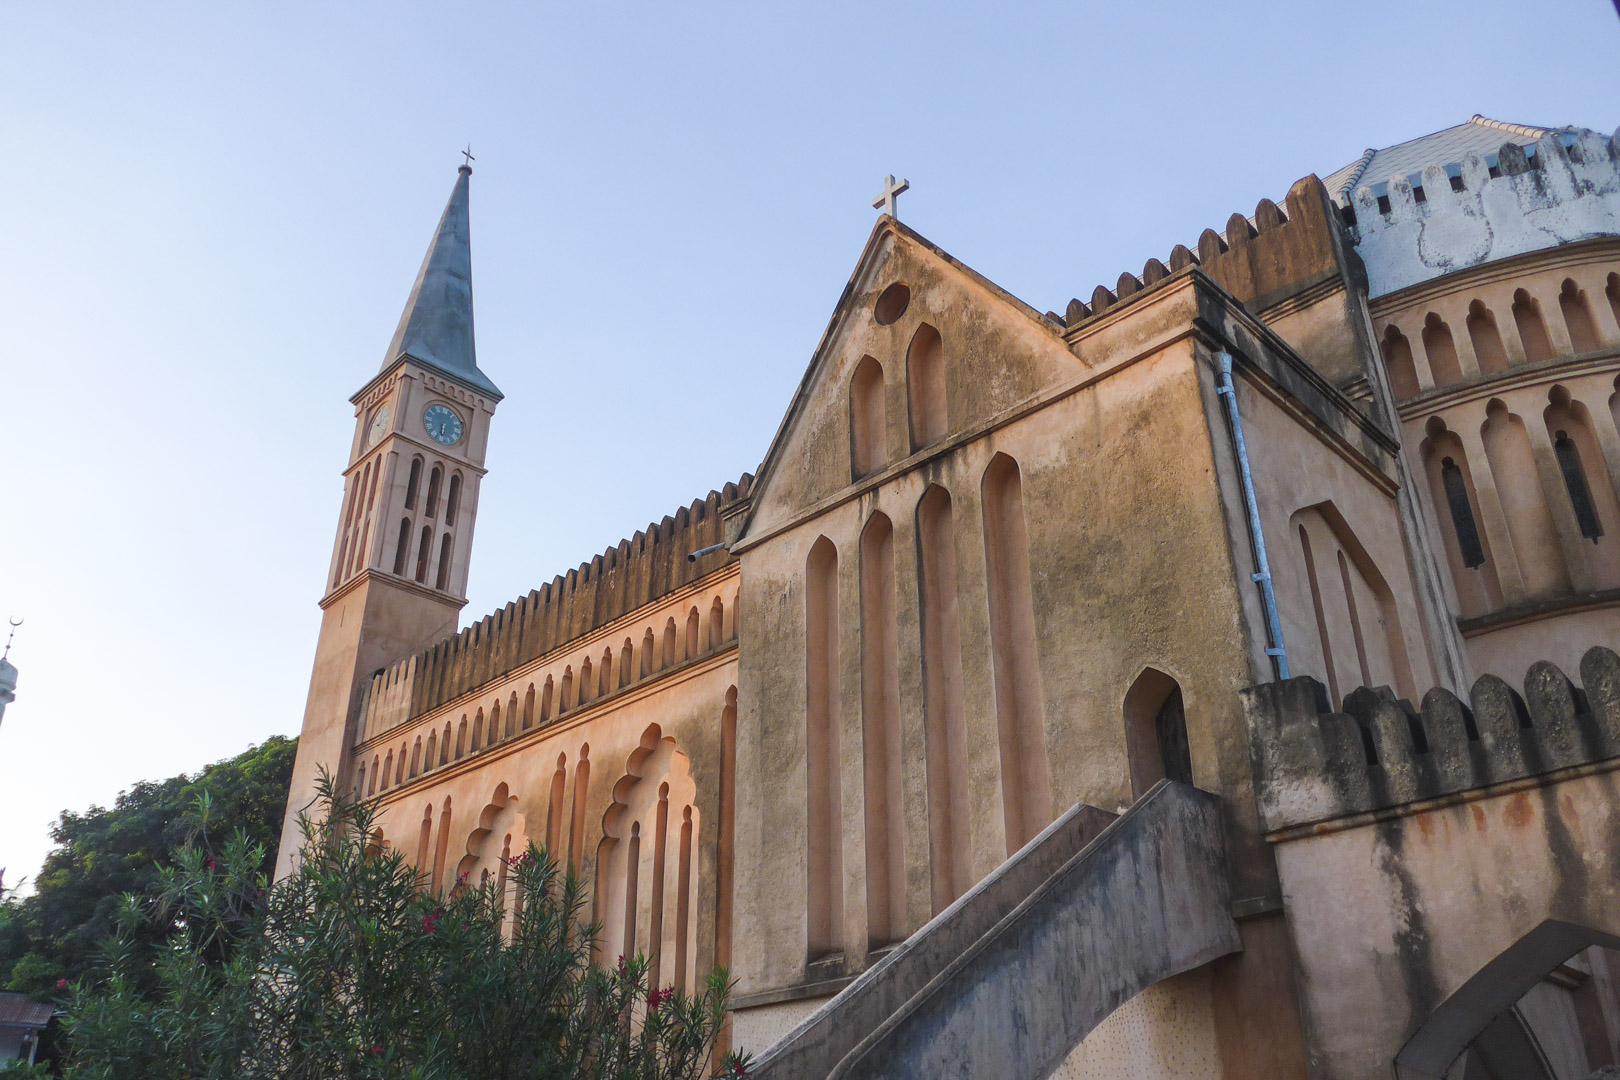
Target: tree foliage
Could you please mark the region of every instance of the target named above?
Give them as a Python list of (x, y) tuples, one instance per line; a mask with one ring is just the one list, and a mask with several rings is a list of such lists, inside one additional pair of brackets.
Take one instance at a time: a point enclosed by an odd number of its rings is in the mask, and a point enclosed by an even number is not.
[[(74, 988), (64, 1011), (68, 1076), (76, 1080), (240, 1078), (287, 1080), (508, 1080), (575, 1077), (596, 1080), (685, 1080), (708, 1074), (730, 991), (723, 970), (710, 975), (699, 995), (648, 987), (646, 960), (621, 958), (608, 970), (591, 963), (597, 927), (583, 923), (584, 890), (579, 880), (534, 846), (510, 862), (505, 876), (475, 887), (463, 881), (442, 902), (423, 889), (418, 873), (398, 854), (381, 849), (369, 806), (344, 802), (324, 780), (318, 819), (300, 817), (304, 840), (295, 872), (267, 890), (263, 845), (240, 833), (219, 845), (203, 829), (160, 873), (160, 888), (146, 901), (126, 899), (106, 963)], [(170, 929), (158, 949), (142, 948), (146, 923)], [(728, 1055), (716, 1075), (744, 1077), (747, 1063)]]
[[(193, 835), (218, 846), (240, 830), (264, 853), (263, 872), (272, 870), (297, 741), (277, 736), (233, 758), (209, 766), (194, 776), (180, 775), (161, 782), (141, 782), (119, 796), (111, 808), (93, 807), (82, 814), (65, 810), (50, 831), (54, 844), (27, 898), (0, 898), (0, 988), (48, 996), (60, 979), (80, 977), (96, 959), (112, 933), (124, 894), (151, 894), (176, 851)], [(142, 930), (147, 945), (162, 940), (171, 928), (152, 923)], [(199, 796), (207, 794), (207, 820), (198, 817)]]

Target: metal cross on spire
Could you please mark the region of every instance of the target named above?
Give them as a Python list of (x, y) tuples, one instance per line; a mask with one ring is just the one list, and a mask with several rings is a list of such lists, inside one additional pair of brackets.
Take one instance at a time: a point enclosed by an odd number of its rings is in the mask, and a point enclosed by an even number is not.
[(472, 162), (477, 159), (470, 153), (470, 142), (462, 153), (465, 159), (463, 168), (469, 169)]
[(892, 174), (885, 177), (883, 191), (872, 203), (873, 209), (880, 209), (888, 215), (897, 219), (897, 200), (899, 195), (909, 190), (909, 181), (901, 178), (897, 183), (895, 178)]

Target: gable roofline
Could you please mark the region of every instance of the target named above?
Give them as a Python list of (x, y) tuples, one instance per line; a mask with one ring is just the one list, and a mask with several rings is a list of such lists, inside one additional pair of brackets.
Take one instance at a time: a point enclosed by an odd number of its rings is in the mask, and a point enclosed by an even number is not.
[(747, 510), (735, 539), (746, 537), (760, 503), (759, 495), (768, 487), (775, 469), (783, 453), (788, 433), (807, 405), (811, 385), (840, 333), (855, 312), (852, 300), (870, 271), (886, 238), (893, 237), (913, 243), (988, 291), (1047, 332), (1067, 350), (1062, 326), (995, 282), (974, 270), (916, 231), (888, 214), (882, 214), (878, 218), (834, 307), (832, 313), (757, 472)]

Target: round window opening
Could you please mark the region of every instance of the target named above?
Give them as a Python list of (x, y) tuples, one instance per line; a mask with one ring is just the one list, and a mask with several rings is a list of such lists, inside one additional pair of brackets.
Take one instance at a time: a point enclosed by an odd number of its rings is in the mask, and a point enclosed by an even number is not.
[(905, 313), (909, 304), (910, 296), (910, 289), (905, 283), (896, 282), (884, 290), (877, 299), (874, 309), (874, 317), (879, 324), (886, 325), (893, 323)]

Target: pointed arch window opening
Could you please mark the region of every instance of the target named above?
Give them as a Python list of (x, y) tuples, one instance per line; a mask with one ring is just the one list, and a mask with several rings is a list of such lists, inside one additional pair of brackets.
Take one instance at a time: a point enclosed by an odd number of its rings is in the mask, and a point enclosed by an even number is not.
[(438, 507), (439, 495), (442, 478), (442, 470), (436, 464), (431, 471), (426, 495), (424, 511), (425, 515), (428, 519), (433, 519), (436, 515)]
[(1554, 451), (1570, 502), (1583, 538), (1597, 544), (1604, 533), (1586, 477), (1578, 447), (1565, 430), (1558, 430), (1555, 435)]
[(1470, 569), (1477, 569), (1486, 562), (1483, 546), (1468, 494), (1465, 479), (1460, 468), (1450, 456), (1442, 459), (1441, 476), (1451, 518), (1464, 566)]
[(419, 457), (412, 460), (407, 486), (405, 500), (405, 509), (414, 511), (421, 477), (422, 461)]

